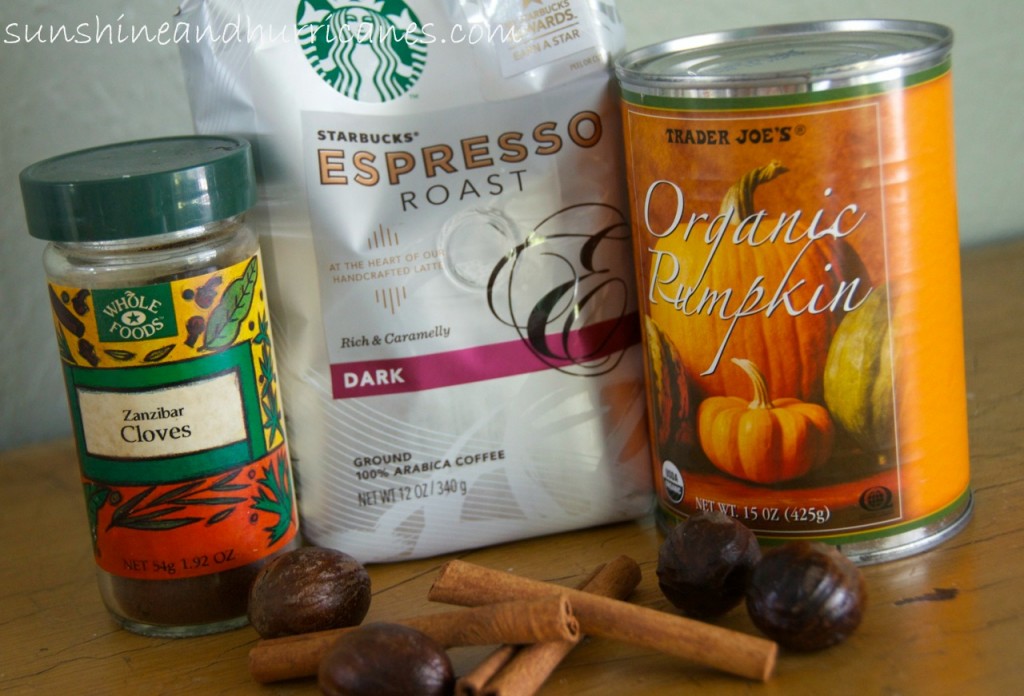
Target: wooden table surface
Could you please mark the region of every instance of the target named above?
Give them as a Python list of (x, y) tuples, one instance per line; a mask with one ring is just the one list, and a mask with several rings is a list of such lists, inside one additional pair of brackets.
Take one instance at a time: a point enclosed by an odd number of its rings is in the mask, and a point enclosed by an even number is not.
[[(642, 649), (598, 638), (588, 639), (570, 655), (542, 689), (543, 695), (700, 693), (705, 694), (1017, 694), (1024, 675), (1024, 514), (1024, 393), (1024, 240), (967, 251), (963, 260), (970, 434), (975, 513), (965, 530), (939, 547), (922, 555), (864, 568), (871, 600), (862, 628), (845, 644), (813, 655), (781, 652), (775, 676), (767, 683), (753, 683)], [(257, 637), (251, 628), (193, 639), (151, 639), (120, 630), (108, 617), (98, 595), (72, 442), (58, 441), (0, 454), (0, 480), (3, 484), (0, 569), (0, 694), (316, 694), (313, 679), (261, 686), (248, 677), (247, 656)], [(639, 561), (644, 577), (632, 601), (660, 609), (671, 609), (658, 591), (654, 571), (660, 537), (649, 520), (530, 540), (459, 554), (462, 559), (532, 577), (573, 585), (597, 564), (624, 553)], [(368, 620), (410, 616), (449, 607), (427, 603), (426, 592), (445, 557), (370, 567), (374, 598)], [(464, 672), (491, 649), (461, 648), (451, 651), (457, 671)], [(718, 623), (743, 632), (757, 633), (741, 607)]]

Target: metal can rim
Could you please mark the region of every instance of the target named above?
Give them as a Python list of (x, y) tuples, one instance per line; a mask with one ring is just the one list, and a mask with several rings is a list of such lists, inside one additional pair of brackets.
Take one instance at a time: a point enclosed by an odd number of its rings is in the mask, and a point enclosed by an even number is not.
[[(945, 61), (951, 50), (953, 39), (952, 28), (925, 20), (849, 19), (766, 25), (692, 35), (648, 45), (626, 53), (616, 61), (615, 70), (618, 79), (623, 86), (637, 92), (658, 95), (709, 97), (750, 96), (760, 94), (805, 93), (887, 81), (928, 69)], [(832, 64), (824, 62), (770, 70), (736, 71), (733, 55), (758, 46), (783, 48), (799, 41), (837, 41), (853, 36), (874, 40), (881, 55), (861, 57)], [(724, 57), (720, 64), (730, 66), (730, 70), (704, 74), (688, 71), (651, 70), (654, 65), (664, 66), (668, 59), (687, 56), (697, 58), (716, 48)], [(904, 39), (908, 45), (900, 50), (892, 44), (899, 38)]]

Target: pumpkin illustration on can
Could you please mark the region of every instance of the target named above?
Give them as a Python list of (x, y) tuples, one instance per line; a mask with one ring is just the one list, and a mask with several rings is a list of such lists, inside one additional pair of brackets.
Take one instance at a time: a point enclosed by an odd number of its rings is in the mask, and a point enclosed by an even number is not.
[(754, 205), (755, 190), (789, 171), (778, 159), (746, 171), (725, 193), (718, 215), (709, 221), (697, 220), (686, 229), (680, 244), (677, 231), (660, 238), (653, 249), (649, 283), (650, 315), (672, 335), (699, 391), (705, 396), (743, 393), (749, 384), (744, 373), (721, 368), (727, 355), (741, 355), (756, 361), (778, 392), (809, 401), (822, 400), (826, 345), (837, 328), (843, 308), (854, 306), (863, 292), (856, 253), (845, 242), (841, 219), (836, 218), (830, 229), (820, 229), (815, 221), (805, 223), (797, 212), (773, 218)]
[(774, 483), (802, 477), (825, 462), (831, 454), (834, 436), (832, 420), (827, 410), (822, 406), (790, 397), (772, 399), (765, 379), (755, 364), (747, 359), (733, 358), (732, 362), (748, 376), (753, 387), (754, 396), (751, 401), (735, 396), (716, 396), (705, 399), (699, 407), (698, 422), (700, 441), (710, 461), (720, 469), (736, 477), (758, 483)]

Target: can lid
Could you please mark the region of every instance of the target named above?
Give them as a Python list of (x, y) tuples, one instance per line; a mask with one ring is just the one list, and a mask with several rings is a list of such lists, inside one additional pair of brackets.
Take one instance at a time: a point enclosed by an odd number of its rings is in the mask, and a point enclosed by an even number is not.
[(952, 29), (939, 24), (908, 20), (837, 20), (831, 21), (773, 25), (691, 36), (652, 45), (624, 54), (616, 64), (617, 76), (624, 86), (639, 92), (666, 96), (729, 97), (800, 93), (886, 82), (938, 65), (948, 57), (952, 44)]
[(41, 239), (60, 242), (89, 242), (139, 238), (196, 227), (242, 213), (256, 202), (255, 174), (250, 144), (243, 139), (227, 136), (178, 136), (113, 144), (65, 154), (30, 165), (19, 174), (23, 200), (30, 235)]

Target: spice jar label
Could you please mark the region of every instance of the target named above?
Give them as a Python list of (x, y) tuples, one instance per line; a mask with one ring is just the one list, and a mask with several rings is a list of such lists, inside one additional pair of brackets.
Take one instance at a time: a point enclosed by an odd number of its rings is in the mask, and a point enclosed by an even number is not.
[(201, 576), (245, 566), (286, 546), (297, 534), (297, 517), (259, 256), (212, 273), (137, 287), (84, 289), (51, 284), (49, 291), (82, 469), (87, 508), (97, 562), (106, 572), (133, 579), (163, 579)]

